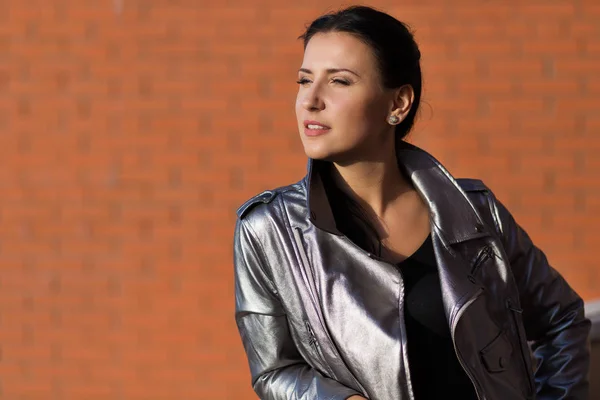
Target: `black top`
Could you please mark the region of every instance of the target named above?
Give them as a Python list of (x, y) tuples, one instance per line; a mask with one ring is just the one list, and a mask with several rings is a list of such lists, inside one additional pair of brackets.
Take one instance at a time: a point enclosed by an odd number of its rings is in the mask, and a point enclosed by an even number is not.
[(458, 361), (451, 338), (450, 329), (445, 315), (433, 246), (430, 235), (417, 251), (408, 258), (398, 264), (403, 277), (405, 298), (404, 312), (407, 335), (407, 341), (410, 373), (414, 394), (416, 400), (425, 400), (443, 398), (455, 398), (463, 400), (477, 399), (473, 385)]

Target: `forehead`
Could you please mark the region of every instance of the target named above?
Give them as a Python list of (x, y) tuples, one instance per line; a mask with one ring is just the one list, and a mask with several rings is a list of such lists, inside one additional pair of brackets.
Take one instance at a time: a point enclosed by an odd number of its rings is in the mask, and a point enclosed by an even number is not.
[(376, 68), (373, 52), (369, 46), (351, 34), (343, 32), (329, 32), (327, 33), (319, 33), (313, 36), (309, 41), (304, 52), (303, 67), (310, 69), (314, 72), (319, 69), (336, 68), (347, 68), (359, 72), (365, 72), (372, 71)]

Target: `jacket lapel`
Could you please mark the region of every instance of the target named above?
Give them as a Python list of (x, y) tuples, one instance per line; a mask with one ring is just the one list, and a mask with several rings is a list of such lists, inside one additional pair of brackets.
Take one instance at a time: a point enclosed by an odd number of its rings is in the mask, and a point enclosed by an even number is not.
[[(476, 257), (483, 247), (483, 239), (490, 236), (490, 232), (462, 189), (451, 175), (432, 155), (417, 147), (403, 141), (398, 141), (396, 151), (399, 166), (411, 180), (414, 186), (430, 209), (432, 235), (447, 319), (451, 325), (459, 309), (480, 290), (482, 286), (468, 277)], [(319, 172), (325, 161), (309, 159), (307, 175), (305, 181), (307, 192), (307, 206), (310, 220), (316, 227), (336, 235), (343, 235), (337, 228)]]
[(408, 143), (401, 142), (397, 149), (399, 164), (411, 179), (415, 187), (427, 204), (431, 213), (432, 235), (446, 315), (450, 326), (454, 324), (459, 310), (480, 291), (482, 285), (468, 277), (479, 253), (482, 249), (484, 241), (479, 240), (490, 236), (488, 229), (462, 189), (448, 171), (430, 154)]

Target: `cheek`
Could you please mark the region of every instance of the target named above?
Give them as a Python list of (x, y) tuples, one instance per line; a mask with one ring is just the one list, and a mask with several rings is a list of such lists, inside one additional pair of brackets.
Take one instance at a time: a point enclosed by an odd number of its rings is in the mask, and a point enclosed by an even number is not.
[(295, 112), (297, 117), (299, 117), (300, 111), (302, 107), (302, 102), (300, 93), (298, 93), (296, 97), (295, 106)]
[(385, 111), (376, 99), (367, 97), (362, 95), (351, 95), (339, 96), (332, 100), (332, 108), (340, 118), (335, 118), (345, 125), (350, 124), (359, 130), (371, 130), (374, 125), (379, 125), (382, 119), (385, 121)]
[(362, 99), (358, 96), (351, 94), (336, 94), (336, 96), (332, 96), (330, 100), (331, 107), (336, 110), (336, 112), (342, 115), (350, 116), (358, 114), (363, 115), (364, 105)]
[(380, 97), (365, 91), (358, 91), (356, 92), (350, 92), (336, 98), (336, 101), (342, 106), (352, 110), (354, 114), (359, 114), (362, 116), (366, 115), (371, 116), (381, 108), (381, 101)]

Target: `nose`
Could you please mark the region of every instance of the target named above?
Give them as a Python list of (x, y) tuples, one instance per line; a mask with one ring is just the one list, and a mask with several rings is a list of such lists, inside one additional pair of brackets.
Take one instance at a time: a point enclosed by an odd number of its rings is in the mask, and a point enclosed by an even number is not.
[(322, 98), (317, 85), (314, 85), (304, 90), (302, 102), (302, 107), (309, 111), (319, 111), (325, 109), (325, 104)]

